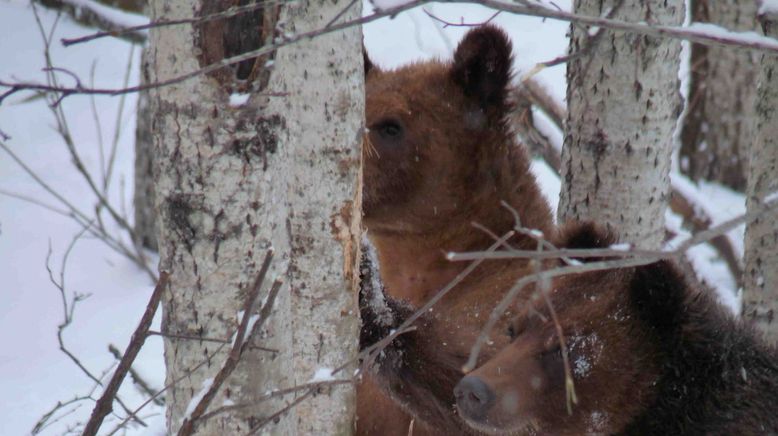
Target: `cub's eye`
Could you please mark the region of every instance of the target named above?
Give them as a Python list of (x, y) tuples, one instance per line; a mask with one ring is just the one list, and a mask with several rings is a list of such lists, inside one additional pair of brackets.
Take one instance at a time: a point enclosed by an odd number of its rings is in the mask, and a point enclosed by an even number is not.
[(563, 360), (561, 347), (558, 344), (557, 346), (544, 350), (541, 355), (541, 359), (545, 362), (549, 363), (552, 362), (562, 361)]
[(377, 130), (380, 136), (386, 139), (397, 139), (401, 136), (402, 132), (402, 127), (397, 122), (393, 121), (387, 121), (378, 126)]
[(518, 316), (513, 319), (510, 323), (508, 327), (506, 332), (511, 341), (515, 340), (519, 336), (523, 334), (527, 330), (529, 320), (527, 316)]
[(512, 324), (508, 326), (507, 330), (507, 334), (510, 340), (515, 340), (518, 335), (518, 334), (517, 330), (514, 324)]

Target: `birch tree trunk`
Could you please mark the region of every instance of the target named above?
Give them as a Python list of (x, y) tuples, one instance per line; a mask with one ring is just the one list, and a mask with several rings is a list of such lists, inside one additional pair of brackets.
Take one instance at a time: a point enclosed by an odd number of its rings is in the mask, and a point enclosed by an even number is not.
[[(748, 152), (753, 139), (754, 100), (756, 93), (756, 78), (759, 55), (754, 51), (691, 44), (691, 68), (689, 104), (681, 134), (682, 144), (680, 152), (682, 171), (694, 180), (707, 180), (716, 181), (742, 192), (746, 186), (746, 168)], [(757, 6), (755, 1), (722, 0), (691, 0), (692, 21), (716, 24), (737, 31), (757, 31), (756, 13)]]
[[(218, 415), (194, 427), (198, 435), (244, 435), (306, 391), (280, 399), (262, 400), (267, 391), (295, 386), (309, 381), (318, 368), (335, 368), (353, 357), (357, 349), (358, 317), (356, 294), (360, 217), (360, 149), (364, 111), (363, 70), (359, 27), (286, 47), (272, 55), (154, 91), (154, 142), (157, 159), (156, 203), (160, 214), (160, 269), (170, 271), (170, 287), (163, 300), (163, 325), (169, 390), (167, 412), (168, 433), (175, 434), (205, 387), (223, 365), (229, 346), (180, 337), (231, 338), (240, 320), (239, 311), (269, 246), (277, 253), (268, 278), (283, 277), (286, 282), (260, 335), (250, 339), (258, 348), (249, 349), (208, 410), (230, 403), (247, 405)], [(294, 2), (198, 27), (174, 26), (155, 28), (150, 34), (151, 81), (163, 81), (228, 56), (251, 50), (276, 37), (276, 28), (293, 34), (323, 26), (350, 3), (346, 0), (327, 2)], [(261, 429), (265, 435), (349, 434), (352, 430), (356, 395), (348, 383), (317, 393)], [(159, 0), (152, 4), (152, 20), (174, 20), (224, 10), (236, 1)], [(341, 17), (345, 20), (360, 16), (359, 1)], [(349, 378), (353, 367), (339, 376)]]
[[(135, 143), (134, 190), (133, 204), (134, 208), (134, 223), (135, 237), (139, 240), (135, 242), (146, 248), (157, 251), (157, 214), (155, 206), (154, 183), (155, 183), (152, 128), (152, 118), (155, 113), (152, 107), (152, 101), (149, 96), (149, 92), (140, 92), (138, 96)], [(148, 47), (144, 47), (141, 56), (141, 76), (140, 83), (145, 84), (149, 82), (149, 70)]]
[[(747, 226), (745, 240), (745, 288), (743, 298), (743, 317), (753, 320), (769, 341), (775, 343), (778, 338), (778, 323), (773, 322), (778, 313), (778, 213), (774, 210), (761, 216)], [(761, 60), (761, 64), (756, 106), (756, 137), (750, 152), (746, 210), (751, 212), (763, 206), (767, 196), (775, 197), (778, 187), (778, 57), (764, 55)], [(778, 38), (778, 10), (765, 9), (760, 18), (765, 35)]]
[[(597, 221), (617, 231), (623, 240), (645, 248), (659, 247), (664, 235), (664, 214), (668, 202), (669, 182), (668, 176), (673, 132), (681, 104), (677, 77), (679, 65), (680, 42), (619, 32), (607, 31), (594, 49), (568, 63), (568, 108), (567, 129), (562, 156), (562, 186), (559, 209), (560, 222), (571, 219)], [(678, 25), (683, 22), (684, 0), (661, 1), (624, 1), (616, 14), (619, 19), (669, 25)], [(615, 5), (615, 1), (575, 0), (573, 12), (585, 15), (604, 15)], [(588, 45), (588, 29), (572, 24), (569, 51), (574, 54)]]

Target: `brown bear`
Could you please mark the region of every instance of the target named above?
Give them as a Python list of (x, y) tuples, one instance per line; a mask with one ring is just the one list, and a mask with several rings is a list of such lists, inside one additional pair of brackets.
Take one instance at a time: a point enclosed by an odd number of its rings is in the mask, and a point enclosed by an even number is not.
[[(466, 264), (446, 261), (445, 251), (482, 250), (494, 242), (492, 237), (472, 226), (474, 221), (500, 235), (514, 228), (514, 217), (499, 205), (503, 200), (518, 212), (522, 225), (548, 234), (554, 230), (550, 209), (529, 169), (529, 160), (525, 150), (518, 144), (507, 122), (510, 106), (507, 89), (511, 78), (512, 51), (510, 42), (504, 32), (493, 26), (487, 25), (469, 31), (457, 48), (452, 62), (430, 61), (411, 64), (394, 70), (382, 70), (365, 58), (366, 84), (366, 125), (368, 129), (363, 150), (364, 167), (363, 222), (368, 236), (377, 249), (382, 278), (389, 296), (417, 308), (464, 269)], [(409, 419), (383, 419), (392, 405), (367, 375), (358, 389), (358, 433), (375, 435), (408, 434)], [(506, 289), (508, 281), (490, 280), (490, 290), (478, 285), (480, 280), (471, 278), (454, 290), (454, 295), (441, 302), (441, 311), (454, 310), (467, 313), (468, 320), (459, 322), (480, 325), (498, 294)], [(519, 275), (527, 262), (513, 261), (483, 265), (471, 277), (493, 276), (500, 270), (510, 270), (504, 277)], [(516, 248), (535, 247), (532, 238), (517, 236), (509, 241)], [(445, 414), (453, 415), (453, 384), (446, 387)], [(464, 344), (456, 353), (467, 354)], [(417, 420), (416, 429), (425, 427)]]
[[(553, 282), (549, 294), (564, 334), (577, 401), (569, 414), (567, 410), (563, 360), (556, 328), (542, 300), (517, 319), (508, 334), (515, 337), (512, 343), (459, 382), (455, 390), (458, 412), (474, 429), (491, 434), (519, 434), (732, 435), (778, 434), (778, 352), (761, 341), (750, 326), (735, 318), (706, 292), (690, 287), (673, 262), (664, 260), (644, 266), (567, 276)], [(613, 240), (591, 225), (575, 225), (564, 236), (574, 248), (607, 247)]]

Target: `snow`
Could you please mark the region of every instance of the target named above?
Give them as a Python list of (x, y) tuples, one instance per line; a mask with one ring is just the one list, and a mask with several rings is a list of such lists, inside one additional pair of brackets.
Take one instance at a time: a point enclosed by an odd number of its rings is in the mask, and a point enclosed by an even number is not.
[(330, 381), (335, 380), (333, 373), (333, 369), (325, 367), (319, 367), (315, 372), (311, 379), (310, 378), (309, 383), (314, 383)]
[(245, 93), (232, 93), (229, 97), (229, 105), (232, 107), (238, 107), (242, 106), (246, 104), (251, 94)]
[(616, 243), (618, 244), (613, 244), (608, 247), (612, 250), (619, 251), (629, 251), (632, 247), (633, 246), (629, 243)]
[(541, 192), (548, 201), (552, 210), (552, 217), (556, 220), (556, 212), (558, 208), (559, 199), (559, 195), (561, 188), (561, 182), (559, 178), (543, 159), (533, 159), (530, 166), (530, 171), (532, 172), (541, 188)]
[(127, 12), (114, 8), (108, 7), (93, 0), (66, 0), (62, 3), (70, 4), (82, 8), (86, 8), (93, 11), (116, 25), (123, 27), (133, 27), (148, 24), (149, 20), (147, 17), (137, 14)]
[(759, 44), (774, 50), (778, 50), (778, 40), (765, 36), (753, 31), (742, 32), (732, 31), (720, 26), (714, 24), (697, 22), (692, 22), (688, 27), (689, 33), (716, 38), (725, 38), (745, 44)]
[(778, 14), (778, 0), (761, 0), (758, 12), (759, 15), (766, 14)]
[[(80, 227), (69, 218), (32, 204), (0, 194), (0, 351), (0, 369), (3, 434), (28, 434), (38, 419), (58, 402), (89, 394), (94, 384), (58, 348), (56, 333), (63, 316), (60, 292), (49, 280), (45, 266), (50, 246), (50, 265), (58, 279), (64, 253)], [(105, 348), (111, 343), (124, 350), (153, 290), (153, 283), (138, 267), (91, 236), (78, 240), (64, 269), (66, 295), (70, 300), (74, 292), (92, 294), (76, 305), (73, 321), (62, 333), (66, 345), (92, 373), (109, 377), (116, 360)], [(0, 105), (0, 130), (11, 137), (1, 141), (83, 212), (91, 214), (95, 201), (82, 177), (77, 173), (55, 127), (55, 119), (43, 100), (28, 92), (15, 94)], [(114, 175), (107, 197), (131, 218), (134, 130), (137, 95), (126, 95), (121, 119), (117, 120), (121, 99), (117, 97), (94, 97), (98, 115), (92, 113), (90, 96), (71, 96), (61, 102), (77, 148), (90, 174), (100, 174), (99, 139), (109, 147), (117, 124), (120, 128)], [(442, 25), (417, 8), (364, 26), (364, 41), (373, 62), (384, 68), (393, 68), (408, 62), (433, 57), (449, 59), (455, 44), (469, 28)], [(65, 48), (57, 41), (95, 32), (62, 16), (52, 37), (53, 64), (73, 71), (89, 84), (90, 70), (95, 67), (94, 87), (121, 88), (128, 61), (138, 66), (140, 50), (119, 39), (105, 38)], [(0, 54), (7, 62), (0, 62), (0, 78), (33, 81), (45, 80), (41, 39), (28, 1), (0, 2)], [(491, 21), (508, 32), (514, 45), (516, 78), (537, 65), (566, 53), (568, 23), (502, 13)], [(718, 223), (743, 211), (743, 196), (711, 184), (695, 185), (673, 176), (674, 186), (684, 188)], [(61, 207), (0, 149), (0, 191), (21, 194)], [(133, 367), (157, 390), (165, 385), (162, 341), (157, 335), (149, 337)], [(427, 4), (426, 11), (448, 22), (484, 22), (495, 12), (473, 4)], [(712, 252), (692, 251), (695, 269), (720, 287), (720, 295), (730, 295), (729, 305), (736, 306), (734, 284), (711, 258)], [(86, 400), (61, 412), (72, 412), (40, 433), (56, 436), (88, 418), (94, 403)], [(561, 182), (543, 161), (533, 160), (530, 168), (556, 211)], [(149, 404), (140, 415), (150, 427), (129, 426), (128, 435), (165, 435), (164, 408)], [(544, 68), (534, 76), (558, 102), (565, 99), (565, 66)], [(102, 12), (121, 25), (145, 24), (147, 18), (115, 11), (90, 0), (70, 0)], [(562, 135), (541, 113), (533, 114), (540, 130), (561, 149)], [(133, 409), (146, 400), (129, 381), (120, 388), (120, 396)], [(56, 19), (57, 13), (38, 6), (44, 28), (48, 31)], [(330, 380), (331, 368), (318, 368), (311, 381)], [(742, 254), (742, 228), (727, 235)], [(138, 68), (131, 68), (130, 85), (138, 83)], [(233, 95), (231, 101), (236, 107), (246, 103), (241, 95)], [(118, 420), (110, 415), (104, 429), (111, 430)], [(392, 0), (379, 0), (378, 7), (397, 3)], [(563, 9), (570, 8), (570, 1), (555, 2)], [(151, 329), (160, 330), (159, 312)], [(100, 121), (102, 135), (98, 135), (94, 117)], [(373, 9), (365, 3), (365, 15)], [(92, 395), (96, 398), (101, 392), (99, 388)]]
[(183, 420), (187, 420), (191, 415), (194, 411), (197, 406), (204, 397), (211, 387), (213, 383), (214, 379), (212, 378), (206, 378), (203, 382), (200, 390), (193, 396), (188, 404), (184, 415)]

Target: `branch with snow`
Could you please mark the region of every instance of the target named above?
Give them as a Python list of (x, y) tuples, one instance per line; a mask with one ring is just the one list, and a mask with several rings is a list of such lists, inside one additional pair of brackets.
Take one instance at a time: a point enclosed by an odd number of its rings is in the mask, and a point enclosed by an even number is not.
[(126, 12), (99, 3), (91, 0), (34, 0), (34, 3), (52, 9), (63, 12), (79, 24), (99, 29), (105, 34), (123, 39), (133, 43), (144, 43), (146, 39), (146, 34), (134, 28), (148, 19), (139, 14), (141, 11)]
[[(547, 7), (537, 3), (524, 2), (520, 3), (511, 3), (499, 0), (471, 0), (460, 3), (479, 4), (486, 7), (515, 14), (547, 18), (655, 37), (686, 40), (705, 45), (719, 45), (759, 51), (778, 56), (778, 40), (760, 35), (753, 32), (735, 32), (713, 25), (696, 23), (689, 27), (682, 27), (654, 25), (641, 22), (633, 23), (605, 17), (580, 15)], [(9, 96), (21, 91), (34, 90), (60, 94), (59, 100), (68, 96), (80, 94), (109, 95), (138, 92), (173, 85), (251, 59), (266, 55), (282, 47), (355, 26), (363, 25), (387, 16), (393, 16), (410, 9), (430, 3), (431, 0), (417, 0), (413, 1), (392, 3), (391, 7), (379, 9), (372, 14), (336, 24), (334, 19), (329, 26), (319, 29), (294, 35), (286, 35), (273, 43), (251, 51), (216, 62), (199, 69), (163, 81), (136, 86), (112, 89), (91, 88), (78, 85), (74, 86), (54, 86), (40, 83), (0, 80), (0, 88), (8, 88), (0, 96), (0, 103)], [(286, 94), (265, 93), (266, 96), (285, 96)], [(164, 22), (157, 25), (181, 24)], [(199, 18), (190, 18), (187, 24)], [(151, 23), (146, 27), (153, 27), (157, 24)]]

